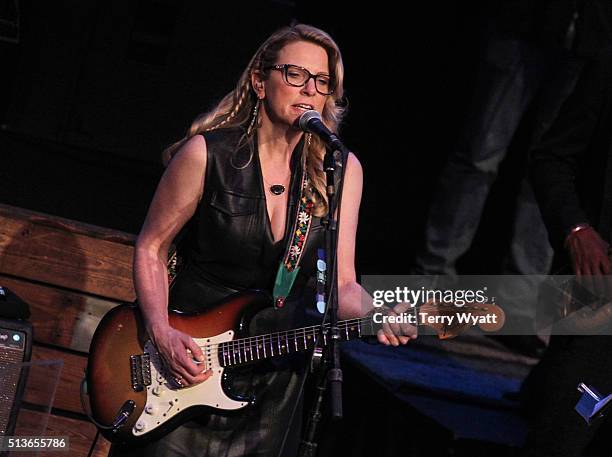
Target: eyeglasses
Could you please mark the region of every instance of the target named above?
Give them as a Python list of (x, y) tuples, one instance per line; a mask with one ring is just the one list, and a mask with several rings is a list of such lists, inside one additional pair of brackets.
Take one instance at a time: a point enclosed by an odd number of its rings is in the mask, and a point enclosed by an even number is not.
[(264, 70), (277, 70), (282, 72), (284, 80), (287, 84), (296, 87), (304, 87), (311, 78), (315, 80), (315, 88), (317, 92), (323, 95), (331, 95), (334, 91), (335, 88), (332, 86), (331, 77), (325, 74), (312, 74), (306, 69), (302, 67), (290, 64), (279, 64), (264, 68)]

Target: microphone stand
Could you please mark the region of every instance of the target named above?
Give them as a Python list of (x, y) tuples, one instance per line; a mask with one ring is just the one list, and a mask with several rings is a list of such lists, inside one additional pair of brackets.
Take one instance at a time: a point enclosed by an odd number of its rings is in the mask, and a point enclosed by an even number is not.
[[(337, 325), (338, 317), (337, 257), (337, 250), (338, 222), (334, 217), (337, 202), (341, 197), (336, 198), (335, 177), (336, 166), (335, 153), (328, 150), (324, 158), (324, 165), (327, 181), (326, 187), (329, 206), (329, 211), (323, 223), (325, 228), (324, 236), (326, 247), (326, 252), (329, 260), (327, 264), (328, 278), (326, 285), (327, 306), (329, 310), (330, 322), (330, 338), (329, 355), (330, 364), (327, 374), (327, 380), (330, 384), (332, 420), (339, 420), (343, 417), (342, 404), (342, 371), (340, 367), (339, 339), (340, 341), (339, 329)], [(343, 151), (339, 150), (341, 157)], [(341, 173), (344, 174), (344, 166)]]
[[(298, 455), (302, 457), (315, 457), (317, 444), (314, 440), (317, 426), (321, 419), (321, 408), (327, 383), (330, 387), (331, 400), (331, 415), (333, 420), (339, 420), (343, 418), (342, 397), (342, 386), (343, 378), (340, 364), (338, 316), (337, 259), (337, 241), (339, 225), (339, 219), (343, 185), (346, 166), (345, 155), (342, 149), (328, 148), (325, 155), (323, 164), (326, 175), (326, 190), (328, 201), (328, 212), (322, 222), (325, 228), (324, 237), (325, 242), (327, 279), (325, 285), (326, 315), (329, 315), (329, 322), (330, 342), (326, 359), (319, 368), (316, 384), (316, 394), (305, 431)], [(321, 326), (321, 330), (318, 341), (323, 341), (324, 326), (326, 319), (324, 318)], [(341, 173), (338, 188), (336, 190), (335, 179), (337, 170)], [(340, 156), (341, 170), (336, 169), (336, 156), (338, 152)], [(338, 221), (334, 216), (336, 212), (338, 206)]]

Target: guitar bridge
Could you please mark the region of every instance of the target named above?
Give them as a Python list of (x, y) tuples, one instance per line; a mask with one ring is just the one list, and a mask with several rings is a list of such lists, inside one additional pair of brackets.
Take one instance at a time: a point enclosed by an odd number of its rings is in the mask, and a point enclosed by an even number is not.
[(150, 355), (147, 353), (139, 355), (134, 355), (130, 356), (131, 376), (132, 387), (135, 392), (140, 392), (147, 386), (151, 385), (151, 374)]

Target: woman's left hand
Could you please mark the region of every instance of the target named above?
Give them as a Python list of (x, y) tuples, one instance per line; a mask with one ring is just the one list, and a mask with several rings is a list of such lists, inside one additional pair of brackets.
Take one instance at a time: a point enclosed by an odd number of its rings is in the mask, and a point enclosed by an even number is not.
[[(381, 344), (397, 346), (400, 344), (405, 345), (412, 339), (416, 339), (418, 335), (417, 327), (407, 323), (389, 323), (387, 318), (385, 320), (377, 333), (377, 339)], [(411, 305), (408, 303), (400, 303), (392, 308), (386, 308), (385, 313), (384, 311), (385, 316), (398, 316), (406, 312), (411, 309)]]

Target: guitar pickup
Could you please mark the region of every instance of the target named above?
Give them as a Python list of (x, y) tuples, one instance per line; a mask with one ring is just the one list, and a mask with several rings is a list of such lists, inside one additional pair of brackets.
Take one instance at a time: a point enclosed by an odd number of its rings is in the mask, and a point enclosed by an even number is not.
[(132, 387), (135, 392), (140, 392), (147, 386), (151, 385), (152, 382), (151, 377), (151, 372), (150, 355), (147, 353), (139, 355), (134, 355), (130, 356), (131, 378)]

